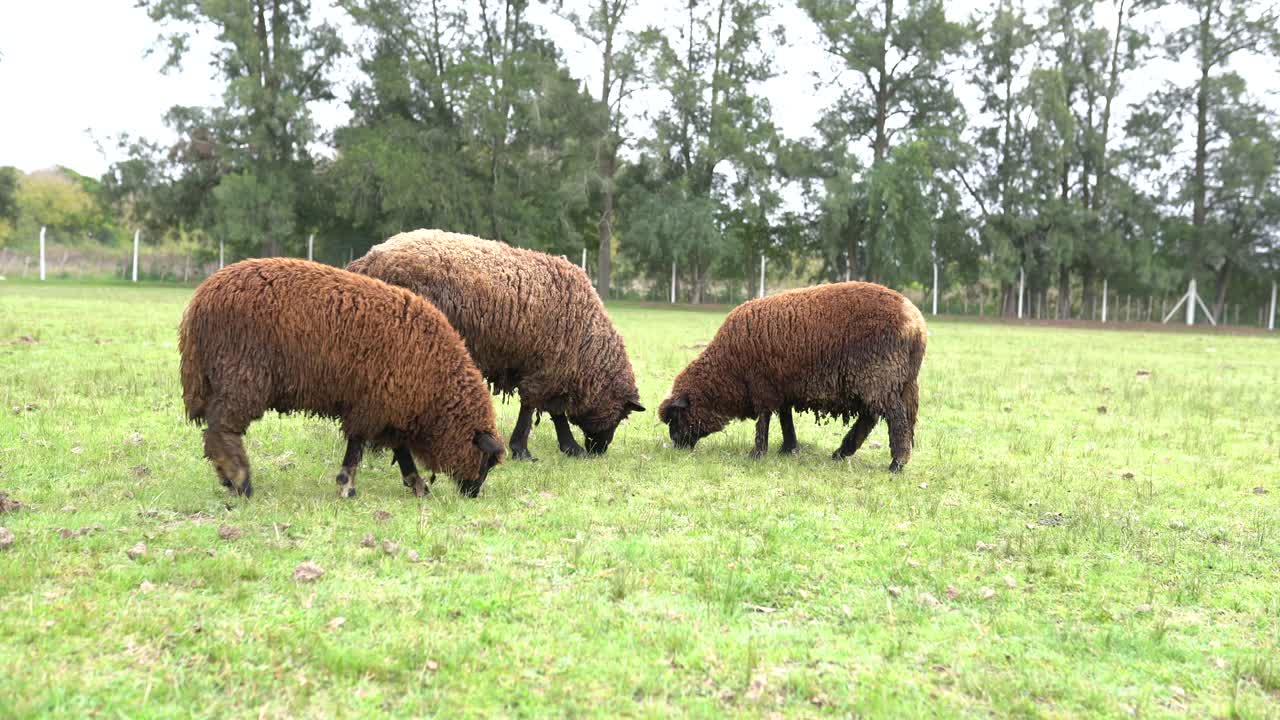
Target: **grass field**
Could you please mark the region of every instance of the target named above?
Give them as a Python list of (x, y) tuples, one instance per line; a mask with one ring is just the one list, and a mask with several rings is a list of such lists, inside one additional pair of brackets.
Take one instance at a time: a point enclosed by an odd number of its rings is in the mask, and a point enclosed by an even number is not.
[[(0, 518), (15, 540), (0, 556), (0, 717), (61, 716), (700, 716), (1280, 716), (1280, 341), (1275, 338), (1069, 330), (934, 321), (922, 378), (921, 418), (914, 459), (903, 475), (891, 475), (883, 423), (860, 453), (842, 464), (828, 459), (843, 430), (797, 417), (801, 456), (749, 460), (753, 425), (739, 422), (687, 453), (672, 449), (654, 411), (676, 373), (714, 333), (722, 313), (625, 306), (610, 309), (627, 341), (648, 411), (629, 420), (604, 459), (571, 460), (558, 455), (549, 421), (534, 430), (535, 464), (509, 462), (494, 470), (478, 501), (462, 499), (448, 482), (420, 502), (404, 489), (388, 455), (366, 455), (358, 499), (338, 501), (334, 481), (344, 442), (331, 421), (269, 415), (246, 436), (257, 492), (250, 502), (227, 497), (201, 454), (200, 431), (182, 420), (175, 331), (190, 290), (21, 284), (0, 282), (0, 489), (25, 506)], [(294, 568), (309, 560), (325, 571), (314, 583), (295, 582)], [(514, 425), (515, 403), (498, 406), (503, 433)]]

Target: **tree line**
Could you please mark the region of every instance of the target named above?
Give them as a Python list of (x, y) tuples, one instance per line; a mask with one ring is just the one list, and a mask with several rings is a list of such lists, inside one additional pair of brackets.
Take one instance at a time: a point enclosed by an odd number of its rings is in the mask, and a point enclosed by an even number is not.
[[(1280, 14), (1275, 6), (1241, 0), (1054, 0), (1031, 8), (1004, 0), (971, 17), (959, 17), (938, 0), (794, 0), (681, 0), (649, 27), (640, 25), (640, 0), (339, 0), (340, 25), (316, 19), (305, 0), (141, 0), (159, 30), (167, 68), (189, 62), (193, 35), (213, 38), (211, 61), (225, 87), (216, 107), (173, 107), (165, 118), (178, 143), (121, 137), (125, 156), (92, 189), (121, 227), (141, 227), (150, 240), (182, 239), (215, 254), (220, 240), (234, 256), (302, 254), (312, 233), (332, 263), (406, 228), (441, 227), (577, 258), (588, 248), (598, 290), (603, 296), (666, 295), (674, 279), (685, 301), (738, 300), (756, 293), (760, 263), (801, 282), (865, 278), (899, 287), (932, 288), (935, 263), (943, 290), (1001, 312), (1014, 313), (1020, 281), (1040, 315), (1096, 317), (1102, 285), (1131, 294), (1177, 296), (1194, 277), (1219, 318), (1228, 302), (1262, 303), (1280, 267), (1280, 128), (1273, 99), (1248, 85), (1238, 67), (1280, 58)], [(790, 40), (779, 14), (799, 9), (830, 65), (815, 81), (831, 98), (808, 137), (788, 138), (779, 129), (762, 85), (778, 74), (778, 51)], [(317, 127), (312, 110), (340, 95), (350, 107), (350, 119), (330, 132)], [(573, 66), (555, 40), (569, 27), (589, 57), (588, 67)], [(336, 78), (339, 62), (354, 62), (356, 80), (341, 88)], [(1153, 84), (1151, 67), (1180, 68)]]

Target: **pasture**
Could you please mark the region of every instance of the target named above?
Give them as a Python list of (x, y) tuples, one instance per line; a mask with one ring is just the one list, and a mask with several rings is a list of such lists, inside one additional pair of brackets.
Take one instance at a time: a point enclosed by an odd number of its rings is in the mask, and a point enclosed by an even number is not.
[[(902, 475), (890, 475), (885, 424), (845, 463), (829, 459), (844, 429), (797, 416), (801, 455), (781, 457), (776, 423), (769, 456), (751, 461), (752, 422), (737, 422), (690, 453), (673, 450), (655, 412), (673, 377), (715, 331), (724, 312), (617, 305), (609, 308), (627, 343), (648, 412), (631, 417), (604, 458), (576, 460), (559, 455), (549, 419), (533, 430), (534, 463), (507, 462), (493, 471), (478, 500), (466, 500), (444, 479), (420, 502), (404, 489), (389, 454), (366, 454), (357, 499), (338, 501), (334, 479), (345, 445), (332, 421), (268, 415), (245, 436), (257, 494), (249, 501), (228, 497), (201, 456), (200, 431), (183, 421), (175, 333), (189, 288), (0, 284), (0, 490), (24, 506), (0, 517), (15, 539), (0, 555), (0, 716), (640, 716), (1114, 716), (1279, 717), (1280, 705), (1280, 341), (1273, 337), (1044, 328), (931, 320), (914, 459)], [(497, 402), (504, 439), (514, 423), (517, 404)], [(313, 582), (293, 579), (304, 561), (324, 569)]]

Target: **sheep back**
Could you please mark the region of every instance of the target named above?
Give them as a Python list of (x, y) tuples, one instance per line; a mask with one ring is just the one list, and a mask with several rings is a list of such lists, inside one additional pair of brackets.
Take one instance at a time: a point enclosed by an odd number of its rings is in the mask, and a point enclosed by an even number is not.
[(460, 332), (475, 363), (496, 392), (507, 394), (519, 389), (521, 400), (537, 408), (604, 423), (625, 417), (627, 401), (639, 401), (634, 374), (622, 340), (584, 271), (561, 258), (493, 241), (439, 230), (418, 230), (393, 236), (350, 264), (347, 268), (409, 289), (429, 299)]
[(874, 283), (848, 282), (788, 291), (742, 304), (731, 312), (704, 351), (676, 377), (671, 394), (659, 410), (663, 419), (673, 398), (694, 395), (705, 404), (701, 410), (713, 412), (722, 419), (749, 418), (787, 406), (822, 415), (849, 417), (866, 411), (881, 415), (905, 392), (913, 395), (926, 344), (927, 331), (920, 311), (903, 295)]

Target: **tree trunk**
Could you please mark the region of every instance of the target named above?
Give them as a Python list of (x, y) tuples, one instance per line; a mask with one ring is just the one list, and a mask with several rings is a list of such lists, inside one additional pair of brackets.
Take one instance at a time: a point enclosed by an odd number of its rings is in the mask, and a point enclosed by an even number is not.
[(609, 298), (610, 284), (614, 197), (614, 180), (616, 172), (616, 145), (614, 141), (611, 99), (614, 56), (613, 44), (618, 17), (623, 8), (620, 4), (618, 14), (610, 14), (608, 0), (600, 0), (601, 19), (605, 27), (604, 37), (605, 45), (602, 58), (602, 75), (600, 99), (604, 115), (604, 136), (600, 148), (599, 172), (603, 190), (602, 207), (599, 225), (597, 291), (600, 298), (605, 299)]
[(1094, 277), (1094, 271), (1092, 265), (1087, 265), (1081, 270), (1082, 288), (1082, 307), (1081, 311), (1084, 319), (1090, 320), (1094, 319), (1096, 304)]
[(610, 294), (612, 237), (613, 231), (613, 209), (614, 201), (613, 180), (616, 167), (613, 149), (611, 146), (603, 151), (600, 162), (601, 181), (603, 186), (602, 209), (599, 224), (598, 253), (597, 293), (602, 300), (607, 300)]
[(1233, 265), (1230, 260), (1225, 260), (1222, 267), (1217, 271), (1217, 289), (1216, 298), (1214, 306), (1214, 315), (1216, 320), (1224, 325), (1227, 318), (1223, 314), (1229, 285), (1232, 277)]
[(1201, 16), (1199, 28), (1199, 36), (1200, 78), (1197, 86), (1196, 109), (1196, 135), (1194, 153), (1194, 171), (1191, 179), (1193, 207), (1192, 221), (1193, 225), (1192, 241), (1194, 246), (1192, 252), (1188, 254), (1189, 272), (1195, 267), (1201, 252), (1204, 239), (1201, 235), (1206, 219), (1206, 177), (1208, 130), (1208, 102), (1210, 78), (1210, 31), (1211, 13), (1216, 4), (1206, 3)]
[(1065, 262), (1061, 262), (1059, 270), (1058, 297), (1057, 310), (1057, 318), (1063, 320), (1070, 319), (1071, 301), (1071, 295), (1070, 274), (1069, 265)]

